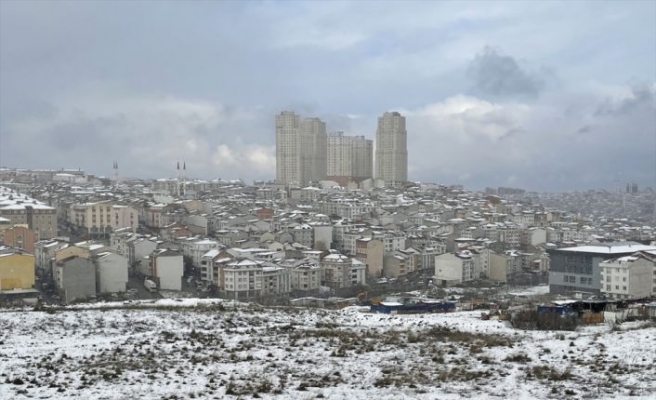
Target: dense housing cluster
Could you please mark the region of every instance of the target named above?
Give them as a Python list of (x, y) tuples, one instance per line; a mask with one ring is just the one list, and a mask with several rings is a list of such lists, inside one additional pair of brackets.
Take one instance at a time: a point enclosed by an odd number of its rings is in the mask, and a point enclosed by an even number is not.
[[(651, 214), (633, 220), (570, 212), (535, 202), (539, 195), (512, 188), (487, 189), (483, 192), (466, 191), (462, 186), (416, 183), (341, 186), (333, 181), (319, 181), (306, 186), (259, 181), (249, 185), (241, 181), (187, 179), (187, 163), (177, 165), (178, 178), (151, 180), (118, 180), (118, 163), (114, 164), (114, 179), (100, 178), (79, 171), (3, 170), (0, 194), (0, 232), (3, 242), (0, 280), (2, 294), (37, 295), (46, 292), (63, 303), (129, 293), (144, 297), (191, 290), (195, 294), (236, 299), (285, 299), (312, 296), (355, 296), (384, 284), (403, 284), (402, 289), (474, 285), (478, 282), (521, 284), (549, 283), (551, 293), (620, 299), (650, 297), (656, 292), (654, 230), (648, 223)], [(649, 195), (630, 192), (626, 196)]]

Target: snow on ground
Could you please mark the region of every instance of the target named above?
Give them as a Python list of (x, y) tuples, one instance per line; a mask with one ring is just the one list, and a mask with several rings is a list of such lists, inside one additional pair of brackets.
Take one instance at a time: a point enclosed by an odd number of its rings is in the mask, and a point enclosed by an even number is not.
[(545, 295), (549, 294), (549, 285), (541, 285), (539, 286), (535, 286), (526, 288), (526, 289), (514, 291), (508, 293), (509, 295), (530, 297), (529, 296)]
[(576, 332), (528, 332), (514, 330), (504, 322), (479, 320), (480, 312), (410, 315), (372, 314), (357, 306), (338, 311), (292, 308), (269, 309), (238, 303), (194, 299), (174, 300), (165, 299), (154, 302), (109, 303), (104, 305), (82, 305), (45, 312), (29, 311), (0, 312), (0, 399), (221, 399), (225, 398), (334, 399), (477, 399), (652, 398), (656, 397), (655, 366), (656, 327), (642, 323), (626, 323), (612, 329), (607, 325), (585, 327)]

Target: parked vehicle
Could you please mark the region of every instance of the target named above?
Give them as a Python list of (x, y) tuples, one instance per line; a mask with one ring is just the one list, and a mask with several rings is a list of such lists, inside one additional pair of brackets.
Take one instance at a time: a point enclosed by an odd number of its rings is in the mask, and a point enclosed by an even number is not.
[(144, 282), (144, 286), (149, 292), (153, 293), (157, 291), (157, 287), (156, 283), (151, 280), (147, 279), (145, 279)]

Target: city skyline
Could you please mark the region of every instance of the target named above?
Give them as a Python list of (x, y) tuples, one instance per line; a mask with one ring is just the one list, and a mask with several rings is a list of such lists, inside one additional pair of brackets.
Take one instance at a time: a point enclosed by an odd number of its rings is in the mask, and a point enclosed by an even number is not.
[(652, 2), (460, 2), (384, 2), (375, 7), (363, 2), (316, 3), (302, 2), (231, 3), (223, 2), (180, 4), (173, 2), (26, 2), (0, 2), (0, 165), (24, 168), (82, 167), (110, 177), (115, 159), (127, 175), (154, 178), (173, 174), (174, 160), (188, 159), (189, 174), (201, 178), (275, 179), (275, 140), (271, 134), (271, 117), (283, 108), (318, 117), (334, 130), (373, 140), (378, 115), (384, 110), (396, 110), (408, 118), (408, 178), (413, 181), (456, 183), (469, 187), (508, 186), (543, 191), (612, 188), (619, 182), (636, 182), (642, 187), (655, 187), (656, 89), (656, 5)]
[(378, 180), (392, 186), (401, 186), (408, 182), (408, 164), (406, 119), (397, 111), (385, 112), (378, 119), (378, 126), (376, 132), (376, 147), (374, 152), (374, 141), (366, 139), (363, 135), (357, 136), (346, 135), (340, 131), (327, 134), (327, 124), (317, 117), (302, 118), (293, 111), (286, 110), (279, 113), (275, 118), (276, 156), (276, 182), (280, 184), (305, 186), (323, 181), (334, 181), (345, 187), (351, 184), (359, 184), (366, 180)]

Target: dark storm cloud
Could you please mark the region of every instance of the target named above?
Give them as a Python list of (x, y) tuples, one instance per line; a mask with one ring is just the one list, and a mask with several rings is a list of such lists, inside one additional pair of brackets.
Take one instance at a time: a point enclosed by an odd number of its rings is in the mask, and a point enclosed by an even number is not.
[(595, 112), (596, 117), (597, 116), (622, 115), (642, 109), (653, 109), (656, 105), (656, 97), (654, 85), (642, 84), (632, 87), (631, 92), (628, 96), (620, 100), (606, 100), (599, 106)]
[[(270, 179), (275, 175), (274, 115), (289, 108), (306, 117), (318, 117), (326, 121), (328, 130), (375, 138), (376, 119), (383, 111), (400, 110), (407, 116), (410, 178), (427, 181), (458, 182), (479, 187), (510, 184), (551, 189), (601, 186), (617, 171), (644, 186), (653, 185), (653, 149), (635, 143), (652, 143), (656, 124), (648, 90), (656, 79), (654, 2), (425, 2), (388, 1), (372, 6), (371, 2), (283, 2), (67, 1), (0, 1), (0, 164), (16, 167), (79, 167), (98, 174), (110, 174), (112, 161), (118, 159), (124, 175), (159, 177), (175, 175), (175, 160), (185, 158), (193, 178), (232, 177)], [(558, 66), (558, 79), (542, 68), (542, 64)], [(646, 82), (645, 87), (627, 88), (627, 82)], [(584, 134), (587, 126), (594, 127), (594, 134)]]
[(473, 81), (476, 90), (485, 95), (489, 95), (497, 97), (522, 97), (535, 98), (541, 93), (545, 86), (545, 74), (532, 72), (522, 69), (518, 63), (513, 57), (501, 54), (499, 51), (491, 47), (487, 46), (471, 62), (468, 69), (468, 75)]
[(577, 130), (576, 133), (580, 135), (589, 133), (593, 131), (594, 129), (594, 127), (590, 125), (585, 125)]

